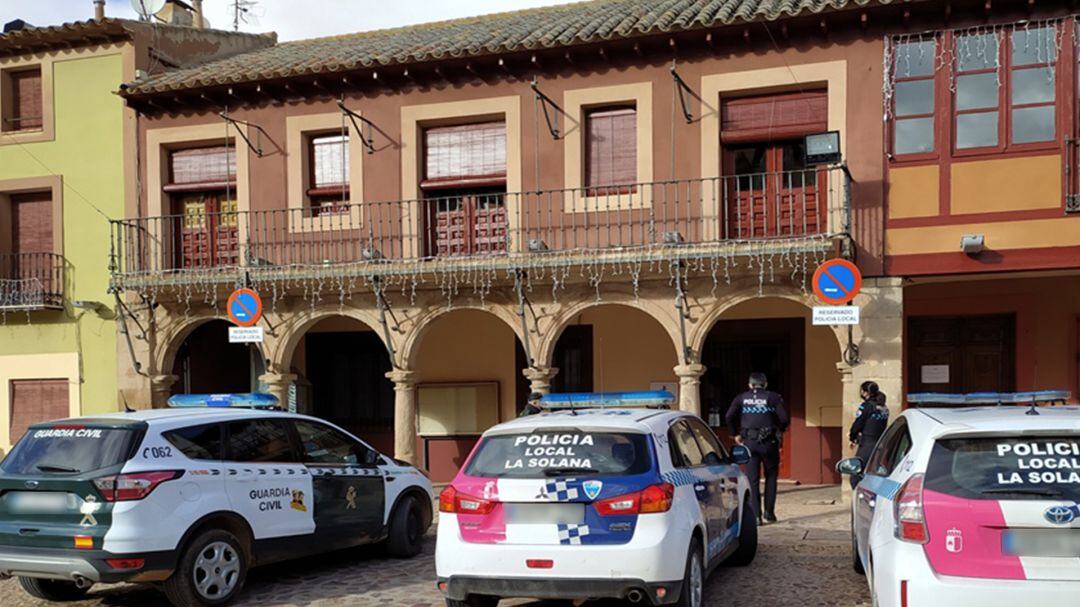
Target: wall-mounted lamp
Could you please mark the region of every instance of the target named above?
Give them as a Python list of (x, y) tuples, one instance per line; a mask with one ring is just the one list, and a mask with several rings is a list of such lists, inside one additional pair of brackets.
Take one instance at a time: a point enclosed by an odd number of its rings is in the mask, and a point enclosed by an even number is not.
[(828, 132), (806, 135), (804, 139), (806, 160), (806, 165), (834, 164), (841, 162), (840, 137), (839, 131), (828, 131)]
[(106, 305), (101, 302), (89, 300), (73, 300), (71, 304), (73, 308), (90, 312), (99, 313), (106, 309)]
[(985, 236), (982, 234), (968, 234), (962, 236), (960, 244), (961, 251), (965, 254), (971, 256), (977, 255), (983, 251), (985, 247)]

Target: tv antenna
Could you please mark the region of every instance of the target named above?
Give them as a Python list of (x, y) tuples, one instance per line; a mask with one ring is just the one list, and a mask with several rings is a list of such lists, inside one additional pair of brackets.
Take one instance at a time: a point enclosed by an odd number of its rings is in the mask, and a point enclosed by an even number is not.
[(258, 0), (232, 0), (234, 17), (233, 20), (233, 27), (234, 31), (239, 31), (240, 23), (257, 25), (259, 16), (254, 10), (258, 4)]
[(151, 21), (155, 15), (165, 7), (166, 0), (130, 0), (132, 8), (139, 16), (142, 21)]

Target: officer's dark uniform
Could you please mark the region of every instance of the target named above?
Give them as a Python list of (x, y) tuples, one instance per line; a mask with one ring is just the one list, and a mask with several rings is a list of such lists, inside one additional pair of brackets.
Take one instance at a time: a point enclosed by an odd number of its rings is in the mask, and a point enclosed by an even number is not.
[(775, 519), (775, 506), (779, 468), (781, 436), (788, 426), (789, 417), (780, 394), (764, 389), (756, 388), (735, 396), (726, 414), (726, 422), (733, 435), (741, 436), (751, 455), (747, 471), (753, 502), (758, 516), (762, 514), (759, 480), (762, 466), (764, 467), (765, 482), (764, 513)]
[[(871, 397), (859, 405), (856, 416), (849, 433), (849, 441), (857, 444), (856, 457), (861, 458), (865, 470), (877, 442), (888, 426), (889, 411), (884, 398), (877, 398)], [(857, 475), (852, 475), (851, 480), (852, 487), (856, 486), (862, 477)]]

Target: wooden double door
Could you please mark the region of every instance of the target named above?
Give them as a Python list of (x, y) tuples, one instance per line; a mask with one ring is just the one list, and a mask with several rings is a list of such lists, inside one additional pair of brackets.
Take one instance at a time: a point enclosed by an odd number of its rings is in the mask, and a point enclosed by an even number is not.
[(237, 204), (234, 196), (228, 196), (224, 191), (174, 193), (174, 204), (180, 219), (176, 228), (176, 262), (178, 267), (184, 269), (223, 267), (239, 265), (239, 241)]
[(908, 362), (908, 392), (970, 393), (975, 392), (1010, 392), (1016, 390), (1016, 320), (1014, 315), (951, 316), (933, 317), (910, 317), (907, 324)]

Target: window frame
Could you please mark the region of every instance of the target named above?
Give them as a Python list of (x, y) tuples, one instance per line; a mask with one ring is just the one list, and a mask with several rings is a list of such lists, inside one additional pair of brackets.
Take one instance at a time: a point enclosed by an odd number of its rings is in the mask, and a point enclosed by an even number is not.
[[(905, 418), (900, 417), (889, 427), (885, 434), (879, 441), (864, 467), (864, 474), (888, 478), (894, 473), (899, 461), (892, 461), (894, 448), (900, 444), (900, 439), (906, 436), (908, 440), (908, 447), (904, 455), (910, 452), (914, 446), (914, 441)], [(887, 472), (879, 473), (874, 470), (876, 466), (884, 463), (889, 465)]]
[[(161, 432), (161, 436), (171, 447), (176, 449), (181, 452), (184, 456), (194, 461), (209, 461), (220, 462), (225, 461), (225, 457), (228, 444), (228, 438), (226, 430), (226, 423), (220, 422), (210, 422), (208, 423), (194, 424), (168, 430)], [(170, 437), (179, 432), (200, 428), (208, 427), (211, 426), (216, 426), (219, 434), (220, 448), (219, 457), (207, 459), (203, 458), (196, 458), (184, 453), (181, 447), (172, 441)]]
[(24, 58), (10, 58), (0, 61), (0, 110), (0, 119), (6, 118), (12, 102), (9, 98), (11, 91), (11, 87), (9, 75), (14, 72), (20, 72), (28, 70), (39, 70), (40, 94), (40, 116), (41, 126), (30, 129), (7, 130), (0, 124), (3, 135), (0, 139), (0, 146), (55, 141), (54, 79), (53, 67), (58, 58), (50, 56), (28, 56)]
[[(42, 64), (30, 64), (22, 66), (2, 69), (3, 90), (10, 91), (12, 99), (5, 99), (3, 105), (4, 110), (0, 130), (6, 134), (38, 134), (44, 131), (47, 117), (46, 113), (44, 72)], [(36, 72), (38, 91), (37, 115), (28, 117), (14, 115), (14, 107), (20, 96), (19, 92), (15, 91), (15, 75), (28, 72)], [(6, 128), (9, 123), (20, 123), (27, 119), (32, 119), (40, 123), (32, 127), (24, 127)]]
[[(637, 134), (639, 115), (637, 104), (634, 99), (629, 102), (595, 105), (582, 108), (583, 128), (582, 140), (583, 144), (581, 181), (586, 197), (598, 197), (623, 195), (636, 193), (641, 182), (637, 164), (639, 155), (641, 151), (637, 149)], [(634, 122), (632, 135), (635, 147), (632, 161), (634, 178), (630, 182), (593, 185), (590, 180), (593, 174), (591, 159), (592, 157), (591, 148), (593, 140), (592, 131), (592, 121), (596, 115), (607, 116), (632, 114)]]
[[(236, 464), (267, 465), (279, 464), (292, 465), (304, 464), (303, 459), (295, 430), (290, 423), (289, 418), (277, 417), (244, 417), (223, 422), (224, 428), (224, 446), (221, 461)], [(258, 462), (237, 460), (234, 456), (231, 441), (233, 424), (242, 423), (262, 422), (264, 421), (270, 422), (280, 426), (284, 429), (289, 443), (289, 448), (293, 457), (292, 461), (264, 461)]]
[[(693, 417), (688, 417), (684, 420), (690, 428), (691, 432), (699, 444), (699, 448), (703, 448), (701, 444), (703, 436), (708, 443), (708, 447), (715, 452), (719, 460), (716, 464), (708, 464), (703, 461), (704, 465), (724, 465), (732, 462), (730, 455), (723, 444), (708, 425), (701, 419)], [(703, 449), (703, 458), (707, 456)]]
[[(289, 429), (295, 440), (296, 449), (300, 456), (302, 464), (321, 467), (326, 466), (351, 466), (367, 468), (375, 468), (385, 463), (381, 453), (365, 443), (344, 431), (324, 422), (310, 419), (285, 419)], [(371, 463), (366, 462), (358, 456), (356, 464), (344, 463), (329, 463), (309, 460), (299, 428), (300, 424), (306, 424), (320, 428), (350, 444), (353, 451), (360, 446), (368, 452), (376, 455), (378, 461)]]
[[(677, 418), (670, 424), (667, 435), (672, 458), (673, 467), (678, 468), (697, 468), (705, 465), (704, 460), (705, 455), (692, 430), (689, 426), (685, 424), (685, 420), (681, 418)], [(690, 437), (698, 451), (702, 459), (700, 463), (695, 464), (688, 462), (674, 435), (677, 426), (682, 426), (684, 430)]]

